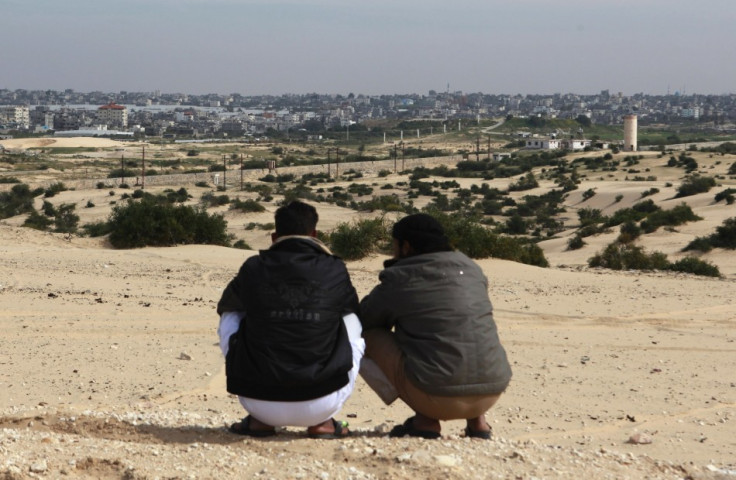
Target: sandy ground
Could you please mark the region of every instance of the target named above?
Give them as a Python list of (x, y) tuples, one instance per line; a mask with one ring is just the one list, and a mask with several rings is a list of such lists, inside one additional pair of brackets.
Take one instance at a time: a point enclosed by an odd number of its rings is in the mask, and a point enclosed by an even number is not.
[[(0, 358), (0, 474), (8, 478), (216, 478), (239, 477), (288, 478), (575, 478), (588, 475), (598, 478), (714, 478), (736, 470), (734, 425), (736, 418), (736, 300), (733, 281), (679, 275), (536, 268), (498, 260), (479, 261), (489, 278), (499, 329), (515, 371), (511, 386), (489, 416), (496, 437), (490, 442), (464, 440), (459, 422), (447, 422), (441, 442), (386, 438), (383, 433), (411, 413), (400, 403), (386, 408), (362, 382), (342, 413), (355, 433), (346, 441), (312, 441), (300, 430), (291, 428), (269, 441), (244, 440), (227, 433), (224, 426), (244, 415), (235, 399), (225, 392), (223, 362), (217, 346), (215, 304), (223, 287), (250, 252), (218, 247), (199, 246), (123, 251), (109, 250), (97, 241), (45, 233), (5, 225), (0, 227), (0, 326), (3, 332)], [(348, 264), (357, 289), (362, 296), (375, 284), (382, 256)], [(626, 443), (635, 434), (645, 434), (652, 444)]]
[[(156, 478), (352, 478), (357, 479), (474, 478), (736, 478), (736, 262), (734, 252), (714, 251), (702, 256), (718, 265), (725, 277), (718, 279), (671, 273), (617, 272), (587, 268), (585, 260), (615, 238), (617, 232), (590, 239), (584, 249), (568, 252), (565, 236), (541, 243), (553, 268), (543, 269), (495, 259), (478, 261), (488, 277), (500, 334), (515, 372), (510, 388), (487, 417), (495, 432), (492, 442), (464, 439), (461, 422), (446, 422), (441, 441), (387, 438), (385, 432), (411, 413), (400, 401), (387, 408), (361, 381), (339, 417), (349, 421), (353, 435), (343, 441), (309, 440), (302, 429), (290, 428), (267, 440), (244, 439), (227, 433), (226, 426), (244, 415), (235, 398), (225, 392), (223, 360), (217, 346), (215, 305), (224, 287), (251, 251), (208, 246), (111, 250), (103, 240), (44, 233), (19, 227), (23, 219), (0, 220), (0, 458), (0, 479), (51, 478), (151, 479)], [(681, 246), (696, 237), (710, 234), (736, 207), (712, 203), (713, 192), (686, 200), (704, 220), (643, 237), (643, 246), (678, 258)], [(650, 184), (591, 178), (567, 199), (570, 219), (576, 218), (575, 209), (591, 205), (607, 214), (638, 201)], [(105, 217), (110, 208), (107, 190), (76, 191), (53, 197), (55, 203), (77, 202), (82, 224)], [(375, 256), (347, 264), (359, 295), (365, 295), (375, 285), (385, 257)], [(354, 212), (334, 206), (318, 206), (325, 231), (355, 216)], [(273, 204), (264, 214), (228, 215), (232, 230), (241, 233), (244, 222), (272, 222)], [(680, 202), (660, 176), (655, 201), (670, 208)], [(248, 231), (246, 238), (253, 248), (268, 247), (268, 231)], [(596, 188), (596, 196), (584, 203), (581, 197), (586, 188)], [(98, 206), (82, 208), (88, 199)]]

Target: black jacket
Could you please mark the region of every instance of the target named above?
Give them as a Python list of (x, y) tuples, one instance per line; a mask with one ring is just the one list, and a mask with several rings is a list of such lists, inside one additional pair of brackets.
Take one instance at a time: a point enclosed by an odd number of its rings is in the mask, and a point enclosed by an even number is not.
[(306, 237), (284, 237), (269, 248), (246, 260), (237, 275), (226, 288), (218, 304), (218, 314), (228, 311), (243, 311), (245, 315), (236, 334), (231, 336), (226, 361), (227, 390), (231, 393), (252, 398), (274, 401), (299, 401), (317, 398), (338, 390), (349, 382), (347, 373), (352, 369), (352, 351), (342, 317), (347, 314), (358, 312), (358, 298), (343, 261), (332, 255), (319, 241)]

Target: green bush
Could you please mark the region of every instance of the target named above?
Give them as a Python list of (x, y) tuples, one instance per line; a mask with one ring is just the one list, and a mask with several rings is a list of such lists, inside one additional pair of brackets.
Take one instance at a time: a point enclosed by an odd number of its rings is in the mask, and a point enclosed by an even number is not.
[(583, 201), (586, 201), (596, 195), (596, 193), (594, 189), (591, 188), (583, 192), (582, 197)]
[(18, 215), (34, 211), (33, 202), (36, 195), (40, 194), (44, 190), (31, 191), (27, 184), (18, 184), (13, 186), (9, 192), (0, 192), (0, 219), (9, 218)]
[(718, 267), (706, 261), (704, 261), (694, 257), (685, 257), (671, 264), (669, 270), (704, 276), (716, 277), (720, 277), (721, 275)]
[(736, 189), (732, 188), (728, 188), (720, 192), (715, 195), (715, 202), (719, 202), (724, 199), (728, 205), (733, 204), (735, 200), (734, 193), (736, 193)]
[(0, 177), (0, 184), (6, 184), (17, 183), (21, 183), (19, 179), (15, 177)]
[(240, 239), (233, 244), (234, 248), (246, 250), (252, 250), (252, 249), (244, 240)]
[(113, 209), (109, 221), (111, 227), (110, 242), (116, 248), (137, 248), (147, 246), (171, 246), (179, 244), (211, 244), (228, 246), (227, 223), (221, 215), (208, 215), (204, 209), (196, 209), (190, 206), (178, 205), (176, 206), (149, 198), (145, 198), (140, 201), (128, 201), (126, 205), (116, 205)]
[(574, 236), (568, 240), (567, 244), (567, 248), (566, 250), (570, 251), (579, 249), (586, 245), (586, 243), (580, 235), (576, 235)]
[(75, 233), (78, 228), (79, 217), (75, 212), (76, 204), (62, 204), (57, 209), (56, 215), (54, 219), (55, 231), (61, 233)]
[(676, 197), (679, 198), (707, 192), (716, 185), (715, 179), (711, 177), (695, 176), (689, 177), (678, 187)]
[(53, 222), (48, 216), (39, 214), (36, 210), (32, 210), (29, 215), (24, 222), (22, 226), (44, 231), (48, 229)]
[(61, 182), (56, 182), (48, 187), (44, 192), (44, 197), (52, 197), (59, 193), (69, 189)]
[(509, 185), (508, 190), (511, 191), (521, 191), (533, 189), (538, 187), (539, 185), (533, 173), (529, 172), (515, 182)]
[(495, 234), (478, 222), (475, 218), (465, 215), (449, 215), (437, 211), (425, 210), (425, 212), (435, 217), (443, 226), (452, 246), (472, 258), (484, 258), (493, 257), (544, 267), (549, 265), (541, 248), (537, 245), (524, 240), (502, 235)]
[(107, 221), (99, 221), (83, 225), (82, 228), (85, 234), (91, 237), (100, 237), (109, 234), (111, 231), (111, 224)]
[(702, 217), (696, 216), (689, 205), (683, 203), (668, 210), (659, 210), (651, 213), (646, 219), (641, 222), (641, 226), (645, 233), (651, 233), (655, 231), (661, 226), (677, 226), (688, 222), (702, 220)]
[(603, 252), (598, 253), (588, 260), (589, 267), (598, 267), (616, 270), (663, 270), (668, 268), (670, 264), (665, 254), (660, 252), (656, 252), (649, 254), (641, 247), (629, 243), (625, 244), (615, 242), (608, 245)]
[(620, 230), (620, 234), (617, 241), (623, 244), (630, 243), (637, 239), (641, 234), (642, 230), (634, 221), (628, 220), (621, 224)]
[(354, 260), (362, 258), (372, 253), (380, 251), (389, 251), (388, 246), (391, 241), (391, 236), (384, 218), (376, 218), (374, 219), (363, 219), (355, 221), (351, 223), (341, 223), (330, 233), (329, 240), (330, 247), (335, 254), (346, 260)]
[(255, 200), (251, 199), (242, 200), (236, 199), (231, 203), (230, 208), (232, 210), (238, 210), (245, 213), (254, 212), (261, 212), (265, 211), (265, 207), (264, 207)]
[(230, 203), (230, 199), (228, 195), (216, 195), (212, 192), (208, 192), (203, 194), (201, 198), (201, 202), (206, 205), (212, 207), (225, 205)]

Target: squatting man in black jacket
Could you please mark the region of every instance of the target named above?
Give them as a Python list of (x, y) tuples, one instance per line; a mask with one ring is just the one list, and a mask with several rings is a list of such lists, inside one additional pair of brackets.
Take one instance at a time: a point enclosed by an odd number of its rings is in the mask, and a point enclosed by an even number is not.
[(339, 438), (348, 434), (347, 424), (334, 419), (353, 390), (365, 347), (358, 316), (358, 298), (343, 261), (334, 255), (316, 238), (317, 212), (314, 207), (297, 200), (276, 210), (272, 246), (247, 259), (236, 276), (227, 286), (218, 304), (220, 345), (226, 360), (227, 391), (237, 395), (241, 404), (249, 414), (242, 420), (230, 426), (230, 431), (237, 434), (259, 437), (273, 436), (277, 426), (305, 426), (311, 438)]

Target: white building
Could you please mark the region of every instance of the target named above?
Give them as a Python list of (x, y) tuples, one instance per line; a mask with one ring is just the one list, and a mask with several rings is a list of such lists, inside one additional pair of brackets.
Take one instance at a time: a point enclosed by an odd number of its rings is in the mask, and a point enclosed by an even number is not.
[(530, 138), (526, 140), (526, 149), (533, 149), (552, 150), (560, 148), (561, 144), (560, 140), (548, 138)]
[(97, 117), (99, 123), (112, 127), (126, 128), (128, 124), (128, 115), (127, 108), (124, 106), (115, 104), (113, 101), (98, 108)]
[(0, 123), (9, 124), (21, 128), (30, 128), (30, 111), (28, 106), (4, 106), (0, 108)]

